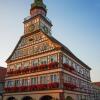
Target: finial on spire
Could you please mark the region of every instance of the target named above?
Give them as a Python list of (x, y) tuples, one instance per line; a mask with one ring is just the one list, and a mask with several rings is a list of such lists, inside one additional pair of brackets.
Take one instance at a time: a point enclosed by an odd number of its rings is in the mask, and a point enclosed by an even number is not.
[(35, 0), (35, 3), (43, 3), (43, 0)]
[(43, 0), (34, 0), (34, 2), (31, 6), (31, 8), (37, 7), (41, 7), (45, 9), (46, 11), (46, 6), (43, 2)]

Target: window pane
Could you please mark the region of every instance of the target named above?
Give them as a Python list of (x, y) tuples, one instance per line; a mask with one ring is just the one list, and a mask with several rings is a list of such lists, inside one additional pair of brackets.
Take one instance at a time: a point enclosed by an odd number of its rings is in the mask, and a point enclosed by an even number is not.
[(63, 56), (63, 63), (68, 64), (69, 64), (69, 59), (65, 56)]
[(22, 82), (22, 86), (27, 86), (28, 84), (28, 79), (23, 79)]
[(33, 61), (32, 59), (32, 66), (38, 66), (38, 59), (34, 59)]
[(20, 86), (20, 80), (16, 80), (15, 82), (15, 86)]
[(50, 75), (51, 82), (57, 82), (57, 75)]
[(47, 64), (47, 57), (42, 57), (44, 58), (40, 58), (40, 64)]
[(37, 78), (36, 77), (31, 79), (31, 83), (32, 85), (36, 85), (37, 83)]
[(47, 84), (47, 81), (46, 76), (40, 76), (40, 84)]
[(57, 54), (50, 56), (50, 62), (57, 62)]

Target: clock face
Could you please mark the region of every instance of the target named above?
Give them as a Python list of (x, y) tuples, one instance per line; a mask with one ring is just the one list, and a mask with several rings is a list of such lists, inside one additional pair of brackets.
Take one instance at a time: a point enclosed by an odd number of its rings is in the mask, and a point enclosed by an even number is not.
[(48, 33), (48, 28), (45, 26), (43, 26), (43, 28), (44, 32)]
[(35, 28), (35, 25), (33, 24), (29, 26), (29, 32), (33, 32)]

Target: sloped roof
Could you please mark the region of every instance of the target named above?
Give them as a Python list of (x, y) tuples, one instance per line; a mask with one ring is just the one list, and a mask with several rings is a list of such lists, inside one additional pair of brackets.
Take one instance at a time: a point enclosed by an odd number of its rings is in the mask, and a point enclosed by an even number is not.
[(94, 84), (99, 87), (100, 87), (100, 82), (93, 82), (93, 84)]
[(37, 32), (41, 32), (40, 31), (44, 33), (49, 39), (55, 43), (56, 43), (62, 47), (60, 49), (65, 52), (74, 59), (78, 62), (83, 66), (89, 69), (90, 71), (91, 69), (91, 68), (78, 58), (64, 45), (52, 36), (49, 35), (45, 33), (40, 29), (32, 33), (28, 34), (22, 36), (18, 42), (18, 43), (12, 53), (9, 57), (6, 62), (9, 61), (15, 51), (19, 44), (22, 39), (23, 38), (29, 35), (31, 35)]
[(56, 39), (52, 36), (49, 36), (46, 34), (49, 39), (55, 42), (61, 46), (61, 50), (65, 52), (74, 59), (82, 65), (90, 70), (92, 69), (82, 61), (71, 52), (69, 48), (68, 48)]

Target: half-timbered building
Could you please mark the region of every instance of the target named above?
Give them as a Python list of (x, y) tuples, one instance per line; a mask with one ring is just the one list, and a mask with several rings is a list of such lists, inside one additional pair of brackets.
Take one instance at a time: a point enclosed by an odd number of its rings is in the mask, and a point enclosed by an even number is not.
[(46, 17), (47, 13), (47, 9), (45, 4), (44, 4), (42, 0), (36, 0), (31, 4), (30, 15), (30, 16), (24, 19), (24, 33), (19, 40), (15, 48), (12, 53), (7, 60), (7, 73), (5, 85), (5, 89), (4, 100), (93, 100), (88, 98), (90, 98), (91, 89), (91, 87), (90, 70), (92, 69), (79, 59), (65, 46), (53, 37), (51, 31), (52, 24), (50, 20)]

